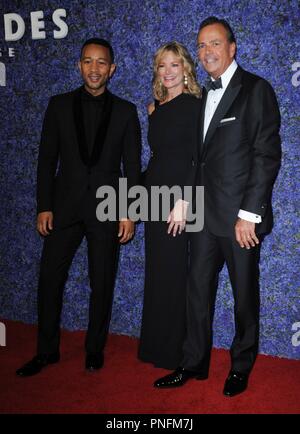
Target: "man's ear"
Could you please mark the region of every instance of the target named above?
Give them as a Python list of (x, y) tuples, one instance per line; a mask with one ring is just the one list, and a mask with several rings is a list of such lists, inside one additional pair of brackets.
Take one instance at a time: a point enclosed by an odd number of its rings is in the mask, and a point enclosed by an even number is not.
[(81, 61), (79, 60), (77, 64), (78, 70), (79, 68), (80, 74), (82, 72), (81, 69)]
[(110, 68), (109, 77), (111, 78), (115, 72), (117, 67), (117, 65), (115, 64), (111, 64)]
[(236, 43), (232, 42), (230, 47), (231, 57), (234, 58), (236, 53)]

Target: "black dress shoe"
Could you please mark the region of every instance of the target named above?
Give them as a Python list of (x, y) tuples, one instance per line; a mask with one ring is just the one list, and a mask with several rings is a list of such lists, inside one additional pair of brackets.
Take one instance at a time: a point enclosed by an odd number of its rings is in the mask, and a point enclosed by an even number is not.
[(248, 374), (241, 373), (233, 371), (230, 371), (230, 372), (225, 382), (223, 393), (225, 396), (232, 397), (236, 395), (241, 393), (247, 389), (248, 381)]
[(161, 378), (154, 382), (154, 387), (161, 388), (171, 388), (183, 386), (189, 379), (205, 380), (209, 377), (206, 375), (202, 375), (202, 374), (179, 367), (171, 374), (169, 374)]
[(32, 376), (37, 374), (45, 367), (49, 364), (53, 364), (58, 362), (60, 358), (60, 354), (57, 352), (58, 353), (48, 354), (39, 354), (32, 359), (32, 360), (25, 364), (19, 369), (16, 372), (17, 375), (21, 377), (25, 377)]
[(86, 370), (91, 371), (91, 372), (99, 369), (103, 367), (104, 362), (104, 358), (102, 353), (97, 353), (91, 354), (93, 353), (88, 353), (86, 356), (86, 362), (85, 364)]

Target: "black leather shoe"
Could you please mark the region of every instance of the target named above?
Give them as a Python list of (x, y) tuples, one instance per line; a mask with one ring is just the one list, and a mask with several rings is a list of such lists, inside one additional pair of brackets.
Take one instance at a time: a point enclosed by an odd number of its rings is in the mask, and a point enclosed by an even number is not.
[(248, 381), (248, 374), (241, 373), (233, 371), (230, 371), (230, 372), (225, 382), (223, 393), (224, 395), (228, 397), (232, 397), (236, 395), (241, 393), (247, 389)]
[(154, 387), (161, 388), (170, 388), (183, 386), (189, 379), (205, 380), (209, 377), (206, 375), (202, 375), (196, 372), (187, 370), (181, 367), (178, 367), (173, 373), (163, 377), (154, 382)]
[(60, 354), (58, 353), (54, 353), (52, 354), (39, 354), (32, 359), (32, 360), (25, 364), (19, 369), (16, 372), (17, 375), (21, 377), (25, 377), (32, 376), (37, 374), (45, 367), (49, 364), (53, 364), (58, 362), (60, 359)]
[(88, 353), (86, 356), (86, 361), (85, 365), (86, 369), (87, 370), (91, 372), (99, 369), (103, 367), (104, 362), (104, 358), (102, 353), (98, 353), (92, 354), (93, 353)]

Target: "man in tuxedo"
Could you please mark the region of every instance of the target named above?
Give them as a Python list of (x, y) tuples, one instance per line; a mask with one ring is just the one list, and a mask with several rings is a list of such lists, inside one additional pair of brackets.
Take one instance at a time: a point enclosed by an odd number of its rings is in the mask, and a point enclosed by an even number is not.
[(279, 131), (280, 127), (280, 114), (275, 94), (270, 84), (262, 78), (243, 70), (235, 61), (236, 41), (232, 30), (227, 22), (214, 17), (210, 17), (201, 23), (198, 35), (198, 57), (210, 78), (203, 92), (198, 165), (196, 184), (204, 186), (204, 229), (200, 232), (191, 233), (190, 267), (187, 294), (187, 331), (184, 347), (184, 357), (180, 367), (174, 372), (156, 381), (153, 386), (161, 388), (183, 386), (190, 378), (206, 379), (208, 375), (212, 342), (212, 324), (219, 273), (226, 262), (234, 296), (235, 335), (231, 346), (231, 369), (225, 383), (223, 392), (225, 396), (233, 396), (244, 391), (258, 352), (259, 330), (259, 258), (263, 236), (271, 231), (273, 223), (271, 201), (272, 189), (280, 166), (281, 152)]
[(37, 374), (46, 366), (59, 361), (60, 325), (60, 317), (62, 305), (63, 288), (68, 276), (68, 271), (75, 253), (82, 241), (86, 236), (88, 251), (89, 277), (91, 289), (89, 309), (89, 321), (85, 344), (86, 355), (85, 366), (87, 370), (92, 371), (103, 367), (103, 352), (110, 320), (114, 283), (117, 266), (119, 243), (124, 243), (130, 240), (134, 233), (134, 223), (128, 219), (126, 215), (121, 215), (118, 221), (99, 221), (96, 215), (97, 201), (96, 192), (99, 187), (106, 185), (114, 187), (117, 192), (121, 174), (121, 164), (123, 164), (123, 176), (127, 178), (128, 188), (139, 183), (141, 146), (139, 121), (135, 105), (111, 93), (106, 87), (115, 70), (113, 49), (106, 40), (95, 38), (86, 41), (83, 45), (78, 66), (84, 82), (83, 86), (69, 93), (53, 96), (50, 100), (44, 119), (39, 152), (37, 182), (37, 229), (41, 235), (45, 237), (41, 261), (38, 294), (38, 332), (37, 355), (17, 371), (17, 375), (25, 377)]

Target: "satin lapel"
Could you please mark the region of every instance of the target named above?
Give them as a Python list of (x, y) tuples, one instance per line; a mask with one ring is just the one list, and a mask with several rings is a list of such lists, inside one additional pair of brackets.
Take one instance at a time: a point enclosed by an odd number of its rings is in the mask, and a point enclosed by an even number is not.
[(73, 105), (73, 110), (74, 120), (76, 132), (80, 155), (82, 160), (84, 164), (88, 165), (89, 161), (88, 149), (86, 143), (85, 134), (85, 130), (83, 117), (83, 113), (81, 99), (81, 88), (75, 91)]
[(203, 144), (204, 146), (203, 138), (204, 120), (205, 113), (205, 109), (207, 97), (207, 92), (205, 88), (203, 86), (202, 95), (202, 103), (200, 115), (199, 126), (200, 126), (199, 131), (199, 138), (200, 148), (199, 153), (200, 151), (200, 157), (201, 157), (203, 150)]
[(105, 140), (110, 121), (113, 103), (113, 97), (111, 93), (106, 89), (103, 110), (100, 123), (98, 127), (96, 135), (92, 153), (90, 158), (90, 162), (89, 162), (91, 166), (95, 165), (98, 161), (101, 155)]
[(211, 121), (205, 137), (204, 146), (203, 146), (205, 150), (207, 146), (213, 136), (220, 122), (229, 109), (233, 102), (237, 96), (242, 86), (241, 82), (242, 70), (240, 67), (238, 67), (229, 84), (217, 108)]

